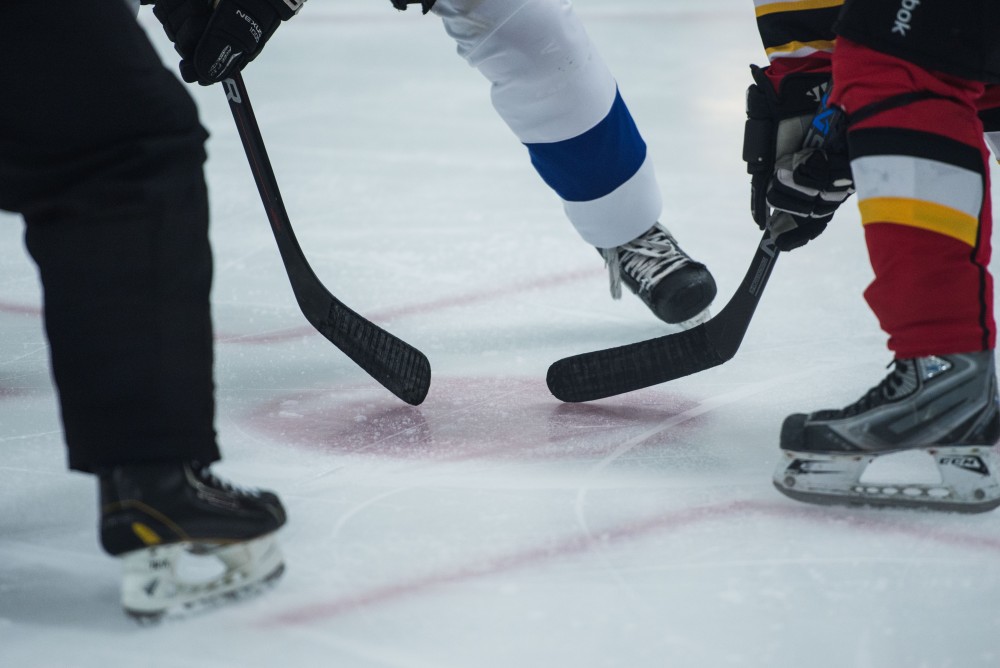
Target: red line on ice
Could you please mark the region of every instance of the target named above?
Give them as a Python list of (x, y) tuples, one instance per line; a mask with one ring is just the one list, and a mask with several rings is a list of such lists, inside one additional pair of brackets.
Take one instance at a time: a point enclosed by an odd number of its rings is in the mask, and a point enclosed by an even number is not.
[(554, 559), (586, 553), (596, 547), (639, 538), (658, 531), (673, 530), (720, 519), (733, 519), (734, 515), (761, 515), (807, 521), (814, 524), (818, 521), (881, 534), (893, 533), (935, 542), (951, 547), (961, 547), (986, 551), (1000, 554), (1000, 539), (984, 535), (980, 536), (932, 529), (922, 526), (901, 524), (890, 517), (873, 517), (871, 513), (842, 509), (827, 509), (768, 502), (739, 500), (682, 510), (641, 521), (601, 530), (591, 534), (579, 534), (545, 545), (493, 558), (452, 570), (384, 586), (338, 599), (300, 607), (262, 621), (259, 626), (306, 624), (347, 614), (378, 604), (387, 603), (436, 588), (548, 562)]
[(37, 316), (41, 315), (41, 310), (38, 306), (30, 305), (18, 304), (10, 302), (6, 302), (0, 301), (0, 312), (12, 314)]
[[(481, 303), (504, 297), (534, 290), (549, 289), (593, 277), (603, 272), (603, 269), (586, 269), (547, 276), (508, 285), (502, 287), (446, 297), (415, 304), (394, 307), (365, 314), (368, 319), (376, 323), (383, 323), (404, 317)], [(243, 344), (266, 344), (284, 341), (314, 334), (315, 330), (308, 325), (261, 334), (217, 336), (219, 342)]]
[[(520, 282), (493, 289), (477, 291), (433, 300), (421, 303), (399, 306), (369, 313), (365, 316), (374, 323), (383, 323), (404, 317), (475, 304), (534, 290), (549, 289), (593, 277), (603, 272), (603, 269), (587, 269), (562, 273)], [(232, 334), (217, 334), (216, 339), (222, 343), (255, 344), (266, 344), (286, 341), (316, 334), (315, 329), (310, 326), (302, 326), (265, 333), (244, 335)], [(36, 316), (41, 316), (41, 307), (0, 301), (0, 313)]]
[(411, 581), (388, 585), (341, 599), (302, 607), (282, 614), (270, 620), (269, 624), (290, 625), (307, 623), (334, 617), (376, 604), (387, 602), (437, 587), (472, 579), (510, 571), (562, 557), (584, 553), (599, 545), (609, 544), (616, 541), (635, 538), (658, 530), (675, 529), (691, 524), (718, 518), (743, 508), (748, 503), (736, 501), (724, 504), (690, 509), (615, 528), (606, 529), (591, 535), (581, 534), (560, 540), (550, 544), (498, 557), (451, 571), (428, 575)]

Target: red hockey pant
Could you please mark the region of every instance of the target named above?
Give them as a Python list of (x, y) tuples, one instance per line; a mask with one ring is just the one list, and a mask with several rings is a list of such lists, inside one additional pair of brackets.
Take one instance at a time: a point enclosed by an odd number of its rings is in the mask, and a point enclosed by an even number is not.
[(926, 70), (910, 63), (839, 37), (833, 59), (834, 103), (846, 109), (849, 119), (848, 140), (860, 211), (875, 278), (864, 295), (889, 337), (889, 348), (900, 358), (992, 349), (995, 344), (992, 278), (988, 270), (992, 218), (990, 209), (988, 155), (976, 107), (983, 101), (984, 86), (980, 83)]

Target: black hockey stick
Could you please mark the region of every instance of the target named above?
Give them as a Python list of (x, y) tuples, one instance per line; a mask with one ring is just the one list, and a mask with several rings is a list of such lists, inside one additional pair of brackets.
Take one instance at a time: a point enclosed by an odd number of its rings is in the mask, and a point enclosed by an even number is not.
[[(735, 294), (716, 317), (685, 331), (623, 346), (564, 358), (551, 365), (547, 375), (547, 385), (555, 397), (565, 402), (582, 402), (618, 395), (693, 374), (721, 364), (731, 359), (738, 351), (780, 252), (771, 239), (769, 230), (765, 230), (748, 270)], [(842, 110), (829, 104), (828, 87), (804, 136), (802, 147), (846, 153), (846, 119)], [(744, 139), (744, 159), (748, 161), (748, 172), (757, 176), (764, 175), (769, 178), (774, 168), (774, 151), (769, 139), (762, 143), (759, 129)], [(751, 129), (750, 122), (760, 118), (748, 92), (748, 134)], [(767, 228), (771, 227), (771, 206), (762, 207)], [(755, 136), (755, 141), (748, 145), (747, 138)]]
[(222, 82), (256, 183), (273, 231), (288, 278), (302, 313), (316, 329), (388, 390), (407, 403), (418, 406), (426, 396), (430, 386), (431, 372), (428, 360), (420, 351), (374, 324), (345, 305), (329, 292), (312, 270), (295, 237), (277, 185), (242, 77), (239, 73)]
[(555, 397), (566, 402), (581, 402), (604, 398), (640, 389), (699, 372), (726, 362), (735, 355), (743, 339), (779, 253), (769, 236), (769, 232), (765, 231), (746, 274), (735, 294), (717, 316), (688, 330), (618, 347), (580, 354), (559, 360), (550, 366), (547, 376), (548, 388)]

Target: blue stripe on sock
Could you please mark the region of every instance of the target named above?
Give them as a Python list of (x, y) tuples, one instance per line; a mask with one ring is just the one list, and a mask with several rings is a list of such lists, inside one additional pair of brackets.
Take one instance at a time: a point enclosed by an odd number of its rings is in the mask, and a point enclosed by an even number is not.
[(526, 144), (533, 164), (541, 177), (564, 201), (588, 201), (600, 198), (612, 192), (632, 177), (642, 165), (646, 156), (646, 146), (620, 94), (616, 93), (614, 102), (607, 116), (593, 128), (576, 137), (559, 142)]

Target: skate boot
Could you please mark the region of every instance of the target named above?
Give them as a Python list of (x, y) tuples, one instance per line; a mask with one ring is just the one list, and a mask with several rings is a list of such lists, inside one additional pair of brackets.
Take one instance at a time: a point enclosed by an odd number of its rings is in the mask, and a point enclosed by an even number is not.
[(609, 270), (612, 297), (619, 300), (622, 282), (645, 303), (659, 319), (671, 324), (694, 324), (708, 318), (707, 310), (716, 294), (716, 284), (708, 269), (702, 264), (694, 261), (682, 250), (669, 232), (658, 223), (645, 233), (627, 244), (609, 249), (599, 249)]
[[(774, 474), (774, 484), (781, 493), (800, 501), (827, 504), (860, 504), (927, 508), (963, 512), (985, 512), (1000, 505), (1000, 480), (997, 475), (998, 460), (993, 446), (1000, 438), (1000, 417), (993, 352), (989, 351), (895, 360), (891, 374), (856, 402), (843, 409), (791, 415), (784, 422), (780, 438), (783, 457)], [(937, 469), (929, 468), (930, 477), (911, 474), (890, 482), (863, 475), (870, 464), (881, 458), (882, 477), (904, 450), (927, 453)], [(919, 456), (914, 459), (921, 464), (925, 461)]]
[[(102, 545), (107, 552), (122, 559), (124, 570), (122, 604), (126, 613), (140, 622), (154, 622), (165, 616), (179, 616), (256, 593), (279, 577), (285, 567), (273, 534), (287, 519), (278, 497), (270, 492), (239, 488), (218, 479), (199, 464), (178, 462), (120, 466), (99, 472), (101, 512), (100, 531)], [(192, 579), (179, 573), (178, 564), (182, 558), (192, 561), (186, 569), (204, 572), (209, 564), (214, 575)]]

